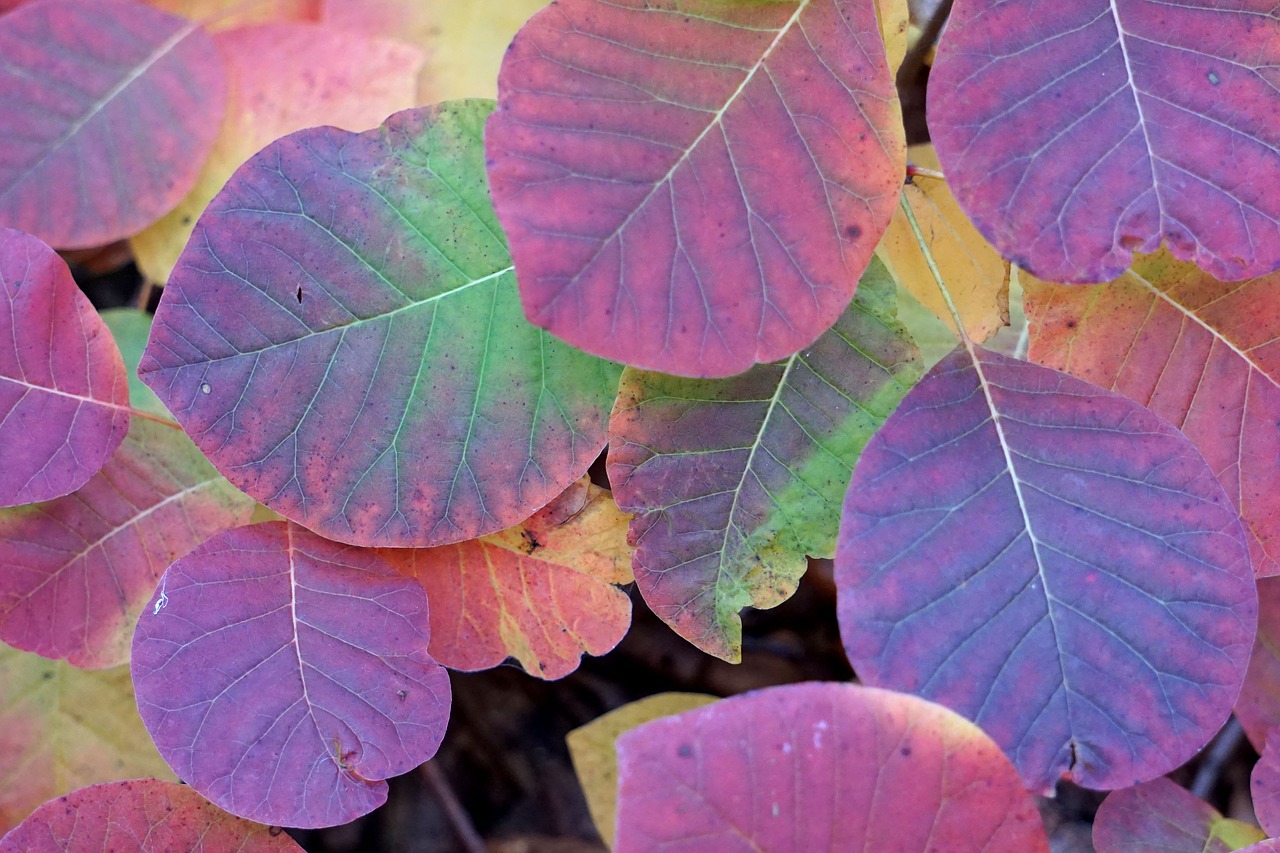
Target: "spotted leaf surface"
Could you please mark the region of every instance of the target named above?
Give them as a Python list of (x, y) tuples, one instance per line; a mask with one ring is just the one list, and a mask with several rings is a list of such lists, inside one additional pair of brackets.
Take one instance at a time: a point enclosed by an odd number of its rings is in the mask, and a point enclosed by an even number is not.
[(848, 492), (836, 560), (839, 617), (843, 641), (858, 676), (870, 684), (911, 692), (953, 708), (982, 727), (1006, 751), (1030, 788), (1048, 793), (1062, 776), (1094, 788), (1123, 788), (1173, 770), (1208, 742), (1225, 720), (1240, 690), (1257, 621), (1257, 600), (1244, 532), (1229, 499), (1191, 443), (1172, 426), (1129, 399), (1059, 372), (977, 348), (958, 348), (926, 374), (864, 450)]
[(193, 23), (130, 0), (41, 0), (27, 3), (0, 19), (0, 216), (0, 224), (29, 232), (59, 248), (97, 246), (136, 233), (173, 206), (191, 188), (217, 133), (225, 101), (225, 78), (218, 55), (207, 35)]
[(833, 557), (841, 506), (858, 453), (921, 373), (918, 351), (896, 319), (894, 286), (877, 260), (864, 277), (854, 301), (837, 322), (810, 347), (779, 363), (758, 366), (731, 379), (694, 380), (630, 369), (625, 372), (610, 426), (609, 476), (621, 507), (637, 516), (630, 529), (637, 585), (649, 606), (676, 631), (707, 652), (735, 662), (741, 657), (741, 608), (776, 606), (792, 595), (807, 566), (806, 556)]
[(1256, 573), (1264, 577), (1280, 573), (1280, 491), (1275, 486), (1280, 469), (1280, 351), (1275, 343), (1280, 334), (1280, 273), (1236, 283), (1221, 283), (1195, 267), (1161, 254), (1143, 258), (1115, 282), (1094, 287), (1075, 287), (1024, 280), (1032, 359), (1125, 394), (1178, 426), (1199, 449), (1239, 509), (1251, 536), (1251, 554)]
[(202, 217), (164, 293), (139, 372), (224, 476), (268, 507), (331, 539), (363, 545), (425, 547), (462, 541), (515, 525), (559, 494), (584, 472), (603, 447), (620, 368), (559, 343), (523, 320), (511, 262), (487, 197), (481, 136), (492, 102), (467, 101), (399, 113), (380, 128), (358, 135), (328, 127), (301, 131), (272, 144), (241, 167)]
[(340, 546), (287, 522), (272, 522), (219, 533), (170, 567), (139, 622), (133, 644), (132, 669), (140, 714), (163, 757), (181, 778), (214, 803), (236, 815), (268, 824), (308, 827), (344, 824), (384, 803), (387, 793), (386, 779), (412, 769), (432, 757), (443, 736), (451, 700), (447, 672), (428, 655), (427, 601), (421, 586), (397, 574), (371, 551)]
[(303, 850), (290, 836), (264, 825), (239, 819), (215, 807), (187, 785), (153, 779), (136, 779), (91, 786), (46, 803), (0, 841), (0, 853), (52, 853), (58, 851), (89, 853), (131, 850), (146, 853), (166, 853), (170, 851), (220, 850), (241, 853), (286, 853)]
[(967, 853), (1010, 851), (1045, 853), (1049, 850), (1036, 808), (1004, 754), (977, 727), (944, 708), (915, 697), (848, 684), (804, 683), (748, 693), (637, 727), (618, 738), (619, 790), (615, 852), (624, 853), (662, 849), (752, 851), (858, 850)]
[(1133, 787), (1112, 792), (1099, 808), (1093, 826), (1093, 840), (1097, 853), (1228, 853), (1264, 839), (1265, 835), (1256, 827), (1226, 818), (1210, 805), (1167, 778), (1159, 778)]
[(66, 495), (84, 485), (104, 464), (124, 438), (129, 426), (127, 377), (121, 355), (87, 298), (80, 292), (65, 263), (46, 245), (32, 236), (0, 226), (0, 508), (42, 501)]
[(1102, 282), (1122, 274), (1135, 252), (1153, 252), (1163, 241), (1179, 259), (1192, 261), (1220, 280), (1241, 280), (1280, 268), (1280, 198), (1271, 190), (1280, 178), (1280, 128), (1273, 119), (1280, 108), (1280, 13), (1271, 0), (1241, 0), (1210, 4), (1187, 0), (1087, 0), (1071, 3), (1005, 3), (998, 0), (959, 0), (954, 6), (930, 76), (928, 92), (929, 129), (952, 190), (977, 227), (1008, 258), (1047, 281)]
[(526, 313), (533, 323), (586, 350), (645, 369), (690, 376), (727, 376), (790, 355), (810, 344), (842, 314), (891, 214), (905, 166), (901, 118), (873, 3), (858, 0), (745, 3), (730, 0), (621, 0), (561, 0), (540, 12), (520, 31), (504, 59), (499, 79), (499, 106), (485, 135), (496, 207), (511, 242)]
[(1257, 585), (1259, 604), (1258, 630), (1246, 677), (1235, 710), (1235, 714), (1256, 750), (1263, 753), (1269, 731), (1280, 727), (1280, 579), (1260, 579)]

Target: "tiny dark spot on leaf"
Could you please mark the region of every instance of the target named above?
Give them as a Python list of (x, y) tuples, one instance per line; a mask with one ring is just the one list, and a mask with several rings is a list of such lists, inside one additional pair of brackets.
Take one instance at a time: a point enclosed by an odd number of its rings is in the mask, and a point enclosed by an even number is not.
[(271, 826), (268, 831), (270, 836), (277, 837), (283, 833), (283, 828), (276, 826)]
[(192, 224), (192, 217), (189, 215), (184, 215), (181, 220), (181, 224), (185, 226)]
[(299, 304), (301, 304), (303, 300), (303, 291), (300, 285), (295, 292), (296, 299)]
[(53, 678), (54, 674), (52, 671), (45, 671), (42, 675), (43, 680), (49, 680)]
[(543, 545), (532, 532), (524, 529), (521, 533), (521, 538), (523, 541), (522, 549), (525, 553), (530, 555)]
[(903, 746), (900, 750), (900, 754), (904, 757), (908, 757), (912, 754), (912, 750), (910, 746)]
[(851, 239), (858, 239), (862, 234), (862, 229), (856, 225), (850, 225), (845, 230), (845, 235)]
[(693, 750), (690, 744), (681, 744), (677, 750), (677, 754), (679, 757), (686, 758), (692, 757)]
[(1066, 328), (1070, 329), (1074, 329), (1077, 325), (1077, 321), (1073, 320), (1068, 320), (1066, 323)]
[(398, 690), (397, 695), (399, 699), (404, 700), (407, 696), (407, 691), (403, 690)]

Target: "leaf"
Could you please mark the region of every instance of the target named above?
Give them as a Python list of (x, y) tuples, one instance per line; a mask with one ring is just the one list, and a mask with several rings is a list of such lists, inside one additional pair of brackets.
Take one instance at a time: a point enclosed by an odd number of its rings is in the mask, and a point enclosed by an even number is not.
[(5, 228), (0, 230), (0, 365), (0, 508), (53, 499), (79, 489), (102, 467), (125, 436), (129, 426), (127, 379), (120, 353), (86, 297), (80, 292), (65, 263), (39, 239)]
[(516, 525), (579, 478), (602, 449), (620, 369), (561, 344), (523, 321), (509, 256), (487, 200), (480, 135), (492, 104), (473, 100), (400, 113), (376, 130), (357, 135), (327, 127), (302, 131), (271, 144), (239, 169), (202, 218), (163, 296), (140, 372), (225, 477), (272, 509), (330, 538), (362, 545), (401, 547), (450, 544)]
[(1280, 580), (1264, 579), (1257, 582), (1259, 605), (1258, 630), (1246, 677), (1234, 712), (1256, 750), (1262, 753), (1269, 731), (1280, 727)]
[(469, 671), (488, 669), (513, 656), (528, 673), (546, 679), (560, 679), (577, 668), (582, 654), (601, 655), (615, 648), (631, 624), (631, 598), (617, 586), (631, 582), (631, 551), (626, 542), (627, 516), (619, 511), (607, 491), (593, 486), (585, 476), (541, 511), (515, 527), (477, 540), (431, 549), (380, 549), (378, 553), (398, 571), (421, 582), (431, 603), (431, 655), (448, 668)]
[(531, 19), (511, 44), (499, 78), (499, 107), (488, 125), (486, 141), (495, 206), (510, 241), (529, 320), (582, 349), (642, 368), (689, 376), (728, 376), (788, 356), (809, 345), (842, 314), (890, 216), (904, 172), (901, 115), (872, 4), (863, 0), (808, 0), (762, 3), (703, 0), (692, 5), (676, 0), (560, 0)]
[(896, 74), (904, 59), (907, 51), (910, 25), (910, 15), (907, 0), (876, 0), (876, 12), (882, 37), (885, 45), (888, 68), (892, 74)]
[(349, 31), (366, 31), (407, 41), (424, 49), (428, 59), (419, 76), (419, 104), (466, 98), (494, 98), (497, 94), (497, 81), (500, 62), (514, 35), (527, 19), (547, 4), (547, 0), (474, 0), (464, 3), (423, 3), (418, 0), (323, 0), (325, 21)]
[(842, 501), (858, 453), (920, 375), (919, 353), (895, 317), (894, 288), (878, 261), (868, 270), (851, 305), (833, 327), (807, 349), (779, 363), (757, 366), (730, 380), (691, 380), (628, 369), (612, 416), (608, 472), (621, 508), (636, 515), (628, 537), (637, 547), (634, 565), (637, 585), (651, 609), (681, 635), (706, 652), (736, 663), (741, 658), (741, 608), (771, 608), (790, 598), (807, 566), (806, 556), (833, 557)]
[(77, 492), (51, 502), (0, 511), (0, 641), (49, 657), (66, 659), (74, 666), (93, 668), (114, 666), (128, 662), (130, 641), (139, 614), (168, 565), (215, 533), (248, 522), (255, 504), (220, 477), (179, 429), (136, 419), (125, 442), (99, 473)]
[(1267, 839), (1240, 849), (1239, 853), (1280, 853), (1280, 840), (1274, 839)]
[(133, 409), (171, 420), (172, 416), (155, 395), (137, 376), (137, 368), (143, 353), (151, 327), (152, 316), (144, 311), (132, 308), (115, 308), (101, 311), (99, 316), (110, 332), (122, 355), (128, 379), (129, 402)]
[(0, 225), (22, 229), (61, 249), (105, 244), (139, 231), (176, 204), (191, 187), (217, 133), (224, 105), (226, 80), (208, 36), (195, 25), (131, 0), (45, 0), (26, 4), (0, 19), (0, 220)]
[(1185, 789), (1166, 778), (1159, 778), (1111, 793), (1099, 808), (1093, 826), (1093, 841), (1098, 853), (1227, 853), (1266, 838), (1260, 830), (1242, 822), (1225, 818), (1215, 809)]
[(1243, 531), (1230, 502), (1198, 453), (1176, 429), (1130, 400), (1055, 371), (975, 347), (946, 357), (915, 387), (862, 453), (846, 501), (835, 564), (842, 639), (858, 677), (868, 684), (911, 692), (952, 708), (977, 723), (1009, 754), (1030, 789), (1048, 793), (1063, 776), (1091, 788), (1120, 788), (1163, 774), (1184, 762), (1214, 735), (1228, 715), (1243, 679), (1256, 624), (1256, 594)]
[(0, 853), (32, 853), (38, 851), (142, 851), (212, 850), (245, 853), (285, 853), (303, 850), (292, 838), (276, 829), (233, 817), (219, 810), (186, 785), (153, 779), (132, 779), (83, 788), (46, 803), (0, 841)]
[(18, 824), (41, 803), (80, 787), (130, 776), (172, 777), (139, 720), (127, 668), (87, 671), (0, 645), (0, 750), (6, 758), (0, 773), (0, 833)]
[(1221, 283), (1194, 267), (1161, 254), (1140, 259), (1133, 268), (1111, 284), (1086, 288), (1047, 284), (1023, 276), (1031, 334), (1031, 358), (1127, 395), (1178, 426), (1206, 458), (1228, 494), (1233, 497), (1251, 535), (1250, 546), (1255, 571), (1262, 577), (1280, 574), (1280, 492), (1274, 486), (1280, 471), (1280, 359), (1271, 345), (1280, 332), (1280, 274), (1233, 284)]
[[(1009, 323), (1009, 299), (1010, 267), (974, 227), (958, 206), (945, 181), (927, 177), (918, 177), (903, 187), (903, 195), (930, 241), (927, 257), (902, 209), (897, 209), (876, 251), (896, 280), (952, 330), (956, 324), (934, 279), (929, 263), (931, 257), (954, 300), (971, 339), (979, 343), (987, 340)], [(908, 149), (908, 158), (912, 163), (929, 168), (937, 168), (937, 160), (930, 145), (917, 145)]]
[(568, 733), (566, 740), (578, 779), (583, 789), (593, 822), (606, 844), (612, 848), (615, 838), (618, 785), (616, 741), (621, 734), (649, 721), (701, 707), (716, 701), (717, 697), (704, 694), (669, 692), (646, 697), (619, 707)]
[(1280, 198), (1271, 190), (1280, 178), (1280, 127), (1273, 120), (1280, 107), (1280, 45), (1273, 36), (1280, 18), (1269, 0), (1219, 4), (1102, 0), (1057, 4), (1005, 4), (988, 0), (960, 0), (954, 7), (929, 79), (927, 110), (933, 141), (960, 206), (1007, 259), (1050, 281), (1095, 282), (1116, 278), (1129, 266), (1134, 252), (1153, 252), (1163, 241), (1177, 258), (1194, 262), (1218, 279), (1236, 280), (1268, 273), (1280, 267)]
[(1280, 733), (1273, 729), (1266, 737), (1265, 747), (1259, 760), (1252, 769), (1250, 789), (1254, 811), (1259, 822), (1268, 835), (1274, 836), (1280, 834)]
[(130, 241), (141, 270), (153, 281), (164, 283), (193, 231), (195, 221), (235, 171), (249, 157), (274, 140), (307, 127), (327, 124), (356, 132), (378, 125), (387, 115), (414, 105), (416, 71), (423, 61), (421, 52), (407, 45), (348, 32), (320, 24), (292, 22), (241, 28), (217, 34), (213, 40), (227, 67), (229, 86), (227, 117), (193, 189), (164, 217)]
[(257, 0), (247, 3), (242, 0), (145, 0), (148, 4), (157, 8), (198, 21), (210, 30), (214, 31), (282, 20), (320, 21), (323, 0)]
[(1049, 853), (1037, 809), (1003, 754), (979, 729), (945, 709), (912, 697), (848, 684), (803, 683), (742, 694), (687, 713), (650, 722), (622, 735), (617, 742), (620, 775), (616, 853), (662, 849), (745, 851), (873, 850)]
[(443, 738), (451, 699), (447, 672), (428, 655), (427, 599), (420, 585), (400, 576), (371, 551), (337, 545), (290, 523), (270, 522), (218, 534), (172, 565), (139, 622), (133, 645), (132, 669), (139, 711), (161, 754), (179, 776), (215, 804), (239, 816), (265, 823), (309, 828), (342, 824), (371, 811), (387, 799), (386, 778), (407, 772), (432, 757)]

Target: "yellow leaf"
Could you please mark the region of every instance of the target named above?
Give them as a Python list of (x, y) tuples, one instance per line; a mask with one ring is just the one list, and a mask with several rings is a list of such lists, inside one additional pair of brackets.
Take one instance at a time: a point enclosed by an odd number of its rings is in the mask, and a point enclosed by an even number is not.
[(910, 15), (907, 0), (876, 0), (876, 9), (878, 20), (885, 45), (890, 72), (896, 74), (904, 59), (908, 48), (908, 34), (910, 26)]

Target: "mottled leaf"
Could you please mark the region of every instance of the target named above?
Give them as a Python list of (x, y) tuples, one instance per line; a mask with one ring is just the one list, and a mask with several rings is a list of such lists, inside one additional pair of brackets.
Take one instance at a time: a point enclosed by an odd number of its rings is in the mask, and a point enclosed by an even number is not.
[(620, 774), (616, 853), (664, 849), (801, 853), (817, 850), (847, 850), (968, 853), (1048, 853), (1048, 845), (1034, 803), (999, 748), (975, 726), (943, 708), (910, 696), (847, 684), (803, 683), (743, 694), (676, 716), (650, 722), (622, 735), (617, 742)]
[(95, 246), (123, 238), (143, 228), (177, 203), (192, 185), (217, 133), (225, 100), (225, 79), (220, 61), (207, 35), (193, 23), (130, 0), (42, 0), (23, 5), (0, 21), (0, 225), (23, 229), (60, 248)]
[(1225, 818), (1215, 809), (1185, 789), (1166, 778), (1157, 779), (1111, 793), (1099, 808), (1093, 826), (1093, 841), (1098, 853), (1228, 853), (1266, 838), (1260, 830), (1242, 822)]
[(1235, 714), (1256, 750), (1263, 752), (1269, 731), (1280, 728), (1280, 579), (1258, 580), (1257, 589), (1259, 604), (1258, 629), (1244, 684), (1235, 708)]
[(616, 741), (621, 734), (649, 721), (695, 709), (718, 700), (715, 696), (692, 693), (662, 693), (626, 704), (570, 732), (566, 738), (575, 771), (582, 787), (593, 822), (608, 846), (613, 847), (616, 825), (618, 778)]
[(856, 297), (837, 323), (811, 346), (780, 363), (758, 366), (732, 379), (697, 380), (627, 369), (612, 417), (608, 472), (621, 508), (638, 516), (631, 524), (630, 539), (637, 548), (634, 565), (638, 588), (655, 614), (704, 651), (734, 662), (741, 658), (741, 609), (775, 607), (792, 595), (807, 566), (806, 556), (833, 557), (841, 504), (858, 453), (920, 375), (919, 353), (895, 318), (894, 286), (878, 261), (865, 274)]
[(128, 379), (128, 390), (130, 405), (136, 410), (172, 420), (172, 416), (155, 395), (137, 376), (137, 369), (149, 335), (153, 316), (144, 311), (132, 308), (116, 308), (102, 311), (99, 316), (110, 331), (122, 355)]
[(1280, 196), (1272, 191), (1280, 178), (1280, 40), (1275, 39), (1280, 17), (1273, 0), (1241, 0), (1207, 4), (1193, 0), (1084, 0), (1068, 3), (1004, 3), (997, 0), (956, 0), (927, 86), (929, 128), (953, 192), (980, 231), (1007, 257), (1044, 280), (1094, 283), (1120, 276), (1136, 252), (1153, 252), (1163, 241), (1179, 259), (1193, 261), (1219, 279), (1234, 280), (1268, 273), (1280, 266)]
[(34, 237), (5, 228), (0, 231), (0, 508), (53, 499), (79, 489), (102, 467), (124, 438), (129, 426), (127, 375), (118, 348), (86, 297), (80, 292), (66, 264), (47, 246)]
[(562, 678), (577, 668), (582, 654), (600, 655), (614, 649), (631, 624), (631, 599), (618, 585), (631, 582), (631, 551), (626, 542), (627, 515), (619, 511), (607, 491), (594, 486), (584, 477), (542, 510), (516, 527), (476, 540), (432, 549), (380, 549), (379, 554), (401, 573), (420, 581), (431, 603), (431, 655), (443, 665), (470, 672), (496, 666), (512, 656), (531, 674), (547, 679)]
[[(936, 284), (929, 264), (932, 259), (948, 289), (971, 339), (980, 343), (987, 340), (1009, 322), (1010, 267), (974, 227), (958, 206), (945, 181), (921, 176), (903, 187), (903, 198), (911, 207), (918, 225), (929, 241), (927, 256), (901, 206), (896, 210), (888, 228), (876, 251), (896, 280), (953, 330), (955, 325), (947, 304)], [(919, 145), (908, 149), (909, 162), (928, 168), (937, 168), (936, 158), (930, 145)]]
[(1090, 287), (1045, 284), (1023, 276), (1033, 359), (1127, 395), (1178, 426), (1199, 449), (1238, 508), (1251, 534), (1251, 556), (1258, 576), (1280, 574), (1280, 448), (1280, 352), (1274, 344), (1280, 333), (1280, 273), (1235, 284), (1220, 283), (1191, 264), (1179, 263), (1162, 253), (1140, 259), (1132, 269), (1110, 284)]
[(917, 385), (864, 450), (849, 489), (835, 564), (842, 638), (857, 675), (867, 683), (912, 692), (955, 709), (975, 722), (1006, 750), (1031, 789), (1049, 793), (1062, 776), (1092, 788), (1121, 788), (1166, 773), (1190, 757), (1220, 729), (1239, 691), (1255, 630), (1257, 602), (1244, 532), (1232, 505), (1202, 458), (1180, 432), (1131, 400), (1047, 368), (974, 347), (947, 356)]
[(254, 0), (250, 3), (243, 0), (144, 0), (151, 6), (198, 21), (212, 31), (246, 26), (254, 24), (285, 20), (316, 21), (320, 19), (323, 0)]
[(83, 670), (0, 645), (0, 753), (6, 757), (0, 772), (0, 833), (16, 825), (43, 802), (84, 786), (132, 776), (172, 777), (138, 717), (127, 667), (93, 671)]
[(467, 2), (425, 3), (420, 0), (322, 0), (325, 20), (334, 25), (352, 31), (367, 31), (408, 41), (425, 49), (427, 60), (419, 76), (418, 103), (426, 103), (465, 98), (494, 98), (497, 93), (498, 72), (503, 55), (520, 26), (532, 15), (547, 4), (548, 0), (471, 0)]
[(1252, 770), (1250, 788), (1254, 811), (1261, 826), (1272, 836), (1280, 835), (1280, 731), (1273, 729), (1267, 734), (1265, 746), (1260, 758)]
[(904, 59), (908, 47), (910, 23), (910, 14), (907, 0), (876, 0), (876, 12), (885, 47), (888, 66), (891, 73), (896, 74)]
[(272, 509), (332, 539), (364, 545), (425, 547), (466, 540), (517, 524), (581, 477), (603, 447), (620, 368), (562, 345), (523, 320), (509, 255), (487, 200), (481, 135), (492, 102), (468, 101), (396, 114), (381, 128), (358, 135), (331, 128), (308, 129), (277, 141), (240, 168), (202, 218), (164, 293), (140, 372), (224, 476)]
[(1280, 853), (1280, 840), (1274, 839), (1267, 839), (1240, 849), (1239, 853)]
[(164, 217), (130, 241), (140, 269), (153, 281), (165, 283), (194, 228), (194, 223), (239, 165), (271, 141), (303, 128), (326, 124), (358, 132), (378, 125), (387, 115), (414, 105), (416, 73), (422, 62), (421, 52), (409, 46), (312, 23), (275, 23), (220, 32), (213, 39), (226, 65), (229, 87), (226, 119), (193, 189)]
[(291, 837), (270, 827), (242, 820), (218, 809), (188, 786), (154, 779), (136, 779), (91, 786), (46, 803), (0, 841), (0, 853), (52, 853), (63, 851), (78, 853), (113, 853), (117, 851), (144, 851), (148, 853), (171, 853), (175, 851), (235, 851), (239, 853), (286, 853), (303, 850)]
[(386, 779), (412, 769), (432, 757), (444, 734), (450, 699), (448, 675), (428, 654), (427, 600), (420, 585), (400, 576), (371, 551), (337, 545), (290, 523), (272, 522), (219, 533), (171, 566), (139, 622), (133, 643), (132, 669), (141, 717), (165, 760), (183, 780), (228, 812), (265, 823), (309, 827), (343, 824), (374, 809), (387, 799)]
[(255, 504), (218, 475), (185, 435), (174, 427), (136, 419), (125, 441), (99, 473), (74, 494), (49, 502), (0, 511), (0, 641), (49, 657), (66, 659), (75, 666), (97, 668), (128, 662), (130, 641), (139, 614), (168, 565), (215, 533), (248, 522)]
[(809, 345), (842, 314), (889, 218), (903, 177), (903, 130), (873, 3), (860, 0), (745, 3), (728, 0), (620, 0), (561, 0), (539, 13), (520, 31), (505, 58), (499, 80), (499, 106), (485, 134), (495, 203), (511, 243), (526, 313), (532, 322), (583, 349), (640, 367), (688, 376), (727, 376), (790, 355)]

